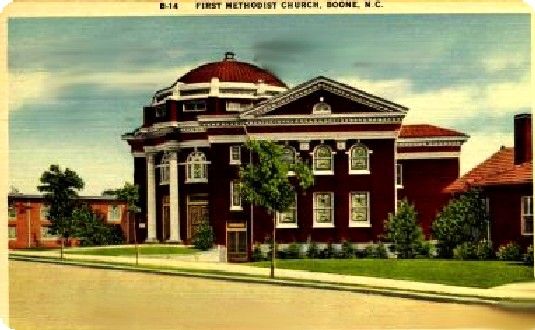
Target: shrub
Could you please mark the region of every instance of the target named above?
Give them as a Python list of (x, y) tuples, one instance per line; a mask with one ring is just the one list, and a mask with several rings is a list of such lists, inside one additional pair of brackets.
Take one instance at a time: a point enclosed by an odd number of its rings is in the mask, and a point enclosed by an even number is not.
[(499, 260), (506, 261), (517, 261), (521, 260), (521, 252), (520, 247), (517, 243), (513, 242), (509, 242), (509, 243), (500, 246), (496, 255), (497, 256)]
[(262, 261), (265, 259), (261, 250), (261, 246), (257, 243), (256, 243), (253, 249), (252, 255), (251, 258), (253, 262), (258, 261)]
[(310, 243), (309, 241), (307, 252), (307, 257), (311, 259), (318, 258), (320, 253), (316, 242), (312, 241)]
[(417, 251), (417, 256), (419, 256), (422, 258), (433, 258), (435, 253), (435, 248), (433, 244), (429, 241), (422, 241), (420, 246)]
[(322, 259), (327, 259), (332, 258), (335, 256), (335, 252), (332, 243), (328, 243), (327, 247), (323, 249), (320, 253), (319, 257)]
[(367, 256), (367, 252), (366, 248), (364, 249), (357, 249), (359, 248), (355, 249), (355, 257), (358, 258), (366, 258)]
[(212, 248), (214, 240), (214, 236), (212, 227), (206, 222), (202, 222), (197, 228), (197, 230), (192, 240), (193, 244), (197, 249), (205, 251)]
[(288, 257), (288, 252), (287, 250), (279, 249), (277, 246), (276, 257), (276, 258), (281, 259), (287, 259)]
[(371, 244), (367, 246), (364, 250), (364, 254), (365, 258), (383, 259), (387, 259), (388, 257), (387, 249), (386, 248), (382, 242), (378, 242), (377, 244)]
[(453, 257), (454, 259), (465, 260), (473, 260), (477, 259), (477, 248), (475, 244), (471, 242), (465, 242), (458, 245), (458, 246), (453, 249)]
[(477, 259), (482, 260), (488, 260), (493, 258), (493, 256), (492, 243), (485, 239), (482, 239), (477, 243), (476, 250)]
[(287, 251), (287, 257), (290, 259), (297, 259), (301, 258), (301, 251), (300, 244), (294, 242), (290, 244)]
[(344, 259), (348, 259), (353, 258), (354, 254), (355, 254), (355, 250), (350, 242), (344, 240), (341, 245), (341, 250), (339, 254), (339, 257)]
[(534, 249), (533, 245), (530, 245), (527, 249), (526, 254), (524, 254), (523, 259), (524, 263), (528, 264), (529, 265), (533, 265), (534, 263)]
[(395, 215), (391, 213), (388, 216), (388, 220), (384, 222), (385, 232), (385, 238), (392, 243), (391, 248), (397, 255), (400, 259), (414, 258), (421, 246), (423, 239), (423, 235), (422, 230), (417, 221), (417, 215), (413, 205), (410, 205), (406, 200), (402, 200)]
[(475, 243), (481, 240), (485, 236), (488, 223), (488, 217), (486, 211), (485, 202), (478, 190), (472, 190), (450, 201), (438, 215), (432, 225), (432, 229), (433, 235), (438, 241), (437, 247), (439, 256), (446, 258), (450, 258), (453, 254), (453, 249), (465, 242), (470, 242)]

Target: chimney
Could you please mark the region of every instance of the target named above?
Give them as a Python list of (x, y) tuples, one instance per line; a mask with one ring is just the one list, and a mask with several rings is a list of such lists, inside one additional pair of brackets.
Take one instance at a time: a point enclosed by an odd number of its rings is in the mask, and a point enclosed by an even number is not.
[(514, 164), (517, 165), (532, 160), (532, 135), (531, 114), (524, 113), (515, 115), (514, 120)]

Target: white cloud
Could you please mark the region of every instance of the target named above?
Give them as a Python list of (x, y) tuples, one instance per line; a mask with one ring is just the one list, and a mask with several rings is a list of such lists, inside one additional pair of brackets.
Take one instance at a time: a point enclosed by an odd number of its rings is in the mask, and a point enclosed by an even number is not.
[(519, 53), (495, 54), (482, 59), (483, 66), (486, 72), (490, 73), (494, 73), (506, 70), (516, 69), (529, 62), (529, 57), (528, 57), (522, 53), (518, 52)]
[(171, 85), (177, 78), (189, 70), (191, 66), (182, 66), (172, 68), (137, 71), (93, 72), (82, 73), (64, 72), (58, 72), (34, 71), (30, 72), (24, 71), (9, 72), (9, 103), (11, 111), (17, 110), (28, 103), (50, 103), (56, 101), (58, 95), (63, 89), (80, 84), (93, 84), (121, 90), (144, 90), (151, 91)]

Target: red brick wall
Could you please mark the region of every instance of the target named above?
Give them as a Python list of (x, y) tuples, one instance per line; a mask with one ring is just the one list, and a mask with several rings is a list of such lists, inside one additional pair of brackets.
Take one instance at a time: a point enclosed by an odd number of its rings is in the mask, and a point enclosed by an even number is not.
[[(16, 239), (9, 239), (8, 245), (10, 249), (20, 249), (34, 247), (46, 247), (53, 248), (58, 247), (62, 244), (58, 238), (47, 238), (41, 237), (41, 228), (51, 224), (49, 221), (40, 217), (41, 208), (43, 207), (43, 200), (38, 198), (34, 198), (16, 197), (10, 196), (9, 201), (10, 205), (14, 205), (16, 209), (16, 218), (8, 220), (8, 227), (16, 227)], [(110, 200), (92, 200), (84, 199), (82, 201), (88, 204), (95, 210), (107, 218), (108, 206), (111, 203), (117, 203), (125, 207), (124, 203)], [(126, 233), (127, 228), (126, 216), (126, 212), (123, 211), (120, 223), (123, 233)], [(75, 245), (79, 244), (74, 238), (70, 244)]]
[(533, 235), (525, 236), (521, 234), (521, 196), (526, 196), (533, 195), (533, 189), (531, 185), (517, 185), (486, 187), (484, 193), (489, 199), (489, 213), (491, 221), (491, 239), (496, 250), (500, 245), (513, 241), (519, 243), (524, 250), (528, 245), (533, 244)]
[(397, 160), (402, 166), (403, 189), (398, 189), (398, 199), (407, 198), (410, 203), (414, 204), (419, 220), (424, 232), (428, 237), (431, 232), (431, 225), (437, 214), (450, 199), (450, 194), (443, 193), (442, 190), (459, 176), (459, 160), (456, 158), (448, 158), (446, 159), (429, 159)]

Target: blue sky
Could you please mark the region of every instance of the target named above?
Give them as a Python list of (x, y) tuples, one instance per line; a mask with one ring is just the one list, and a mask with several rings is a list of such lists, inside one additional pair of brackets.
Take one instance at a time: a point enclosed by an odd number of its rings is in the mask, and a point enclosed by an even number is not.
[(8, 51), (10, 90), (9, 136), (10, 140), (9, 183), (26, 193), (35, 192), (40, 174), (53, 162), (72, 168), (80, 174), (87, 184), (83, 194), (99, 194), (103, 189), (121, 186), (124, 181), (132, 181), (132, 159), (127, 145), (119, 136), (141, 124), (142, 105), (148, 104), (153, 91), (169, 85), (182, 74), (201, 63), (220, 60), (225, 51), (233, 50), (239, 60), (251, 62), (270, 69), (291, 86), (318, 75), (325, 75), (409, 107), (406, 123), (429, 123), (460, 130), (472, 136), (463, 148), (461, 170), (468, 170), (498, 149), (500, 145), (512, 145), (512, 127), (514, 113), (530, 111), (530, 15), (463, 14), (459, 15), (363, 15), (265, 16), (102, 18), (18, 18), (8, 20)]

